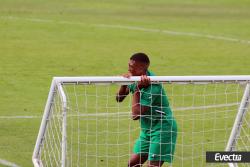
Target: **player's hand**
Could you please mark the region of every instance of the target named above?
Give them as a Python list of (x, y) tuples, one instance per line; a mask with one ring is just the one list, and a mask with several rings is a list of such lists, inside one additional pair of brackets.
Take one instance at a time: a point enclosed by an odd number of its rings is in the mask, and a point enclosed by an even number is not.
[(122, 75), (122, 76), (126, 78), (130, 78), (132, 75), (133, 74), (129, 72)]
[(138, 82), (138, 87), (139, 89), (143, 88), (147, 88), (150, 84), (151, 82), (149, 77), (145, 75), (142, 75), (141, 77), (141, 81)]

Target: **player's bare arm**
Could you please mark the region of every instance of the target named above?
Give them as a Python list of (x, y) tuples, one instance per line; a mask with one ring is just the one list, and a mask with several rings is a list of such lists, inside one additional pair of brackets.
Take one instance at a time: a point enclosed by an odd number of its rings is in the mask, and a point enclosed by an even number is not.
[[(116, 101), (118, 102), (122, 102), (126, 97), (129, 93), (129, 89), (127, 85), (122, 85), (119, 90), (116, 96)], [(128, 73), (121, 75), (126, 78), (130, 78), (132, 75), (129, 71)]]
[(127, 85), (122, 85), (119, 90), (116, 96), (116, 101), (118, 102), (122, 102), (129, 93), (129, 89), (128, 89)]
[(140, 105), (140, 90), (141, 88), (145, 88), (149, 86), (150, 84), (150, 78), (145, 75), (142, 75), (141, 77), (141, 81), (138, 83), (137, 88), (134, 94), (133, 93), (132, 106), (132, 119), (135, 120), (139, 119), (140, 117), (140, 115), (142, 115), (147, 111), (149, 110), (149, 107)]

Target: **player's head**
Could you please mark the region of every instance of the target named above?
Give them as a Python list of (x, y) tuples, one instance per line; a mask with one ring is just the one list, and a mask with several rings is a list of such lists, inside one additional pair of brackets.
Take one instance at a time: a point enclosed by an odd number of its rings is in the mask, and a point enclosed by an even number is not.
[(130, 73), (134, 76), (136, 76), (145, 75), (150, 63), (149, 57), (144, 53), (137, 53), (133, 54), (130, 58), (128, 65), (128, 69)]

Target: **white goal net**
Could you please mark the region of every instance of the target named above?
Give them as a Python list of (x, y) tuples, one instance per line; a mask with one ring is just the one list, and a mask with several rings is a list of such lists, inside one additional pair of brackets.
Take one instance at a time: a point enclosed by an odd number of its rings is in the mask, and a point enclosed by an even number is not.
[[(130, 84), (139, 80), (137, 76), (127, 79), (120, 77), (71, 77), (65, 78), (61, 77), (53, 80), (50, 92), (33, 155), (33, 162), (35, 166), (42, 166), (93, 167), (97, 166), (106, 167), (114, 167), (127, 166), (128, 161), (133, 151), (133, 146), (140, 133), (140, 126), (139, 121), (135, 121), (131, 119), (131, 107), (132, 96), (130, 95), (121, 103), (116, 102), (115, 98), (120, 85), (126, 84)], [(209, 77), (151, 77), (152, 84), (161, 84), (165, 90), (174, 116), (178, 125), (177, 138), (172, 167), (229, 166), (225, 163), (206, 163), (206, 151), (250, 151), (250, 114), (248, 105), (250, 92), (249, 87), (250, 76), (234, 76), (228, 77), (224, 76), (211, 76)], [(249, 164), (240, 163), (230, 165), (249, 166)], [(170, 164), (166, 163), (162, 166), (167, 166)]]

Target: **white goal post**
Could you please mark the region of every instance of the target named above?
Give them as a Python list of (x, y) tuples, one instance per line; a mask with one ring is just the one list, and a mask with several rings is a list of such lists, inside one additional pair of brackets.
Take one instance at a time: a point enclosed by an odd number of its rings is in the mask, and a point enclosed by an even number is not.
[[(131, 120), (131, 95), (127, 97), (123, 103), (116, 103), (115, 97), (120, 85), (128, 85), (140, 81), (140, 77), (132, 77), (129, 79), (122, 77), (54, 77), (52, 82), (33, 154), (32, 160), (35, 167), (54, 166), (66, 167), (71, 166), (127, 166), (127, 162), (132, 152), (133, 145), (140, 132), (140, 127), (137, 121)], [(150, 76), (151, 83), (163, 85), (178, 126), (176, 149), (172, 166), (221, 166), (222, 164), (212, 164), (206, 163), (206, 151), (250, 151), (250, 114), (249, 110), (250, 92), (250, 75), (236, 75), (234, 76)], [(246, 164), (223, 164), (229, 166), (247, 166)]]

